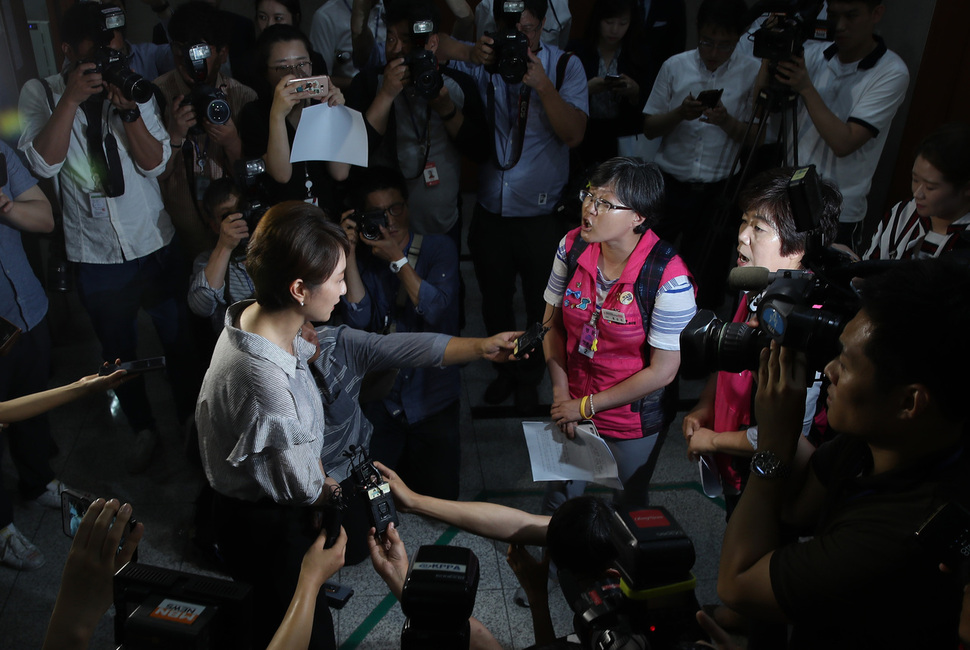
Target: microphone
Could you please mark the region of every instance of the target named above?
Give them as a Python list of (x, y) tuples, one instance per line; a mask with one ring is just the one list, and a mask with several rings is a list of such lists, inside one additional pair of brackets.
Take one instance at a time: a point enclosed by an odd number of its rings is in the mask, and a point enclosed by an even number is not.
[(780, 278), (800, 278), (809, 277), (813, 275), (810, 271), (786, 269), (772, 272), (763, 267), (753, 266), (735, 268), (730, 271), (728, 279), (728, 285), (732, 290), (759, 291)]

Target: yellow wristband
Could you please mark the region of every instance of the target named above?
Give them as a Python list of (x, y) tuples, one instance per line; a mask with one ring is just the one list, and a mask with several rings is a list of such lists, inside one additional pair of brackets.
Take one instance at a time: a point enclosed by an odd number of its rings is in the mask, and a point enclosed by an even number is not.
[(586, 414), (585, 410), (587, 399), (588, 401), (588, 396), (584, 396), (581, 400), (580, 405), (580, 414), (582, 419), (590, 419)]

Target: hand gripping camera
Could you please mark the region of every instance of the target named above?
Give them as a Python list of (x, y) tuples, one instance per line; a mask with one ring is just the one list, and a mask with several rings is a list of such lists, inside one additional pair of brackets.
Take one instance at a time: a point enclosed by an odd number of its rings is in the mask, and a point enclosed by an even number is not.
[(520, 83), (526, 73), (529, 60), (529, 44), (527, 36), (513, 28), (519, 22), (522, 11), (526, 8), (523, 1), (505, 0), (502, 7), (502, 22), (505, 26), (502, 30), (496, 33), (485, 33), (494, 40), (492, 46), (496, 58), (495, 62), (485, 68), (489, 73), (498, 73), (506, 83), (513, 84)]
[(181, 106), (191, 105), (195, 111), (198, 122), (189, 130), (191, 134), (198, 135), (204, 131), (200, 123), (203, 119), (213, 124), (219, 125), (228, 122), (231, 116), (231, 110), (224, 92), (205, 83), (208, 76), (206, 61), (211, 54), (210, 46), (202, 42), (189, 48), (186, 54), (186, 64), (195, 82), (189, 94), (183, 99)]
[(382, 535), (387, 529), (389, 524), (399, 525), (396, 510), (388, 483), (384, 481), (381, 474), (373, 464), (366, 450), (362, 447), (351, 445), (343, 455), (351, 459), (351, 469), (350, 473), (356, 492), (351, 498), (360, 495), (366, 500), (370, 514), (371, 521), (378, 535)]
[(125, 14), (120, 7), (103, 7), (101, 11), (101, 31), (100, 38), (96, 40), (96, 46), (89, 57), (83, 60), (82, 63), (94, 63), (96, 67), (87, 74), (100, 73), (105, 81), (119, 88), (126, 99), (140, 103), (146, 103), (153, 97), (152, 84), (140, 75), (132, 71), (125, 63), (125, 55), (109, 46), (114, 30), (123, 28), (125, 24)]
[[(236, 173), (237, 185), (240, 191), (239, 210), (247, 225), (249, 233), (253, 233), (262, 216), (266, 213), (269, 207), (261, 198), (265, 193), (261, 183), (262, 176), (266, 171), (265, 162), (260, 158), (237, 161), (235, 169)], [(241, 245), (242, 252), (245, 256), (245, 247)]]

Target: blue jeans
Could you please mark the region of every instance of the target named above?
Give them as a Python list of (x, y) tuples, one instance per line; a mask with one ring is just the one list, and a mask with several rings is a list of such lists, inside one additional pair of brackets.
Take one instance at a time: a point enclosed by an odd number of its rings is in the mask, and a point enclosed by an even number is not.
[[(117, 264), (78, 263), (77, 283), (80, 300), (88, 313), (102, 348), (102, 359), (113, 363), (116, 358), (126, 361), (137, 359), (137, 319), (139, 310), (143, 309), (150, 315), (164, 350), (168, 375), (172, 383), (178, 419), (180, 423), (193, 413), (201, 376), (188, 332), (186, 299), (188, 282), (181, 274), (176, 246), (174, 242), (149, 255)], [(132, 430), (137, 431), (155, 426), (143, 378), (135, 378), (114, 389)]]

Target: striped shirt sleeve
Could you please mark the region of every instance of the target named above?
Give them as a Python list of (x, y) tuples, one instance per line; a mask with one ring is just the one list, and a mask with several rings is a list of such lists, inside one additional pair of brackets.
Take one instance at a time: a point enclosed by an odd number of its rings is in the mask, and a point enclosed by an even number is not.
[(659, 290), (654, 304), (648, 336), (648, 344), (652, 347), (657, 349), (675, 351), (680, 350), (679, 337), (681, 332), (696, 312), (696, 306), (692, 284), (687, 276), (678, 276), (665, 283)]

